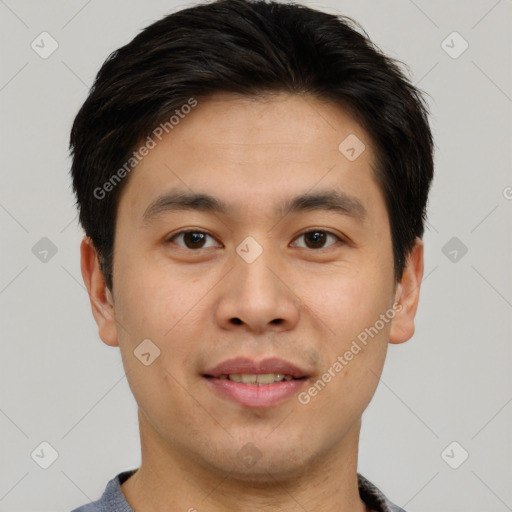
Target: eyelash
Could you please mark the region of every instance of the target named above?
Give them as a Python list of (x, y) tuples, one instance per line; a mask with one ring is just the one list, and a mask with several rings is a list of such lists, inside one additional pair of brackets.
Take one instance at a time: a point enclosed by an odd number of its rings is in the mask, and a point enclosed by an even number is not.
[[(174, 243), (173, 241), (180, 236), (189, 233), (193, 233), (206, 235), (210, 237), (215, 240), (213, 236), (206, 232), (198, 229), (189, 229), (180, 231), (174, 234), (170, 237), (165, 240), (166, 244), (170, 243)], [(330, 231), (323, 229), (315, 229), (310, 229), (299, 234), (294, 240), (294, 241), (308, 234), (317, 232), (324, 233), (328, 236), (331, 236), (337, 239), (337, 242), (346, 243), (341, 237)], [(318, 251), (324, 250), (336, 245), (336, 243), (327, 246), (316, 249), (311, 249), (309, 250)], [(187, 250), (196, 252), (205, 248), (201, 247), (197, 249), (191, 249), (186, 247), (178, 246), (181, 248)], [(309, 249), (308, 247), (303, 247), (301, 248)]]

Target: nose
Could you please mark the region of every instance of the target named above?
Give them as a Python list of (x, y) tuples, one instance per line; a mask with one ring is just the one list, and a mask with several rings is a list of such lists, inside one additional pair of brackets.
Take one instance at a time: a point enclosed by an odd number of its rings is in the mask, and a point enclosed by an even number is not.
[(300, 300), (293, 290), (293, 283), (288, 283), (286, 272), (279, 260), (273, 256), (272, 251), (267, 247), (255, 261), (249, 262), (237, 254), (234, 260), (234, 268), (230, 271), (219, 290), (220, 294), (216, 310), (217, 321), (221, 328), (229, 330), (242, 329), (259, 334), (269, 331), (283, 331), (293, 329), (300, 317)]

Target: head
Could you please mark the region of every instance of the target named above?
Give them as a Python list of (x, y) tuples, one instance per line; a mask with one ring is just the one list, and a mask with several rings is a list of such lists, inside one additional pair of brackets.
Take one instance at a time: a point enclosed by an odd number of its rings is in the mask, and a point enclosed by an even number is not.
[[(107, 59), (73, 125), (71, 139), (73, 184), (86, 237), (82, 245), (82, 269), (102, 341), (119, 346), (146, 432), (154, 432), (175, 453), (187, 454), (209, 466), (232, 469), (240, 449), (252, 442), (262, 454), (261, 468), (239, 466), (240, 476), (269, 471), (282, 475), (340, 444), (359, 421), (376, 388), (389, 342), (400, 343), (412, 337), (423, 266), (422, 241), (428, 193), (433, 174), (433, 144), (424, 100), (393, 60), (382, 54), (352, 20), (292, 4), (222, 0), (179, 11), (156, 22)], [(211, 389), (211, 370), (218, 363), (237, 355), (256, 360), (274, 356), (294, 362), (303, 372), (302, 403), (297, 397), (270, 407), (254, 407), (234, 402)], [(157, 358), (147, 366), (133, 353), (145, 338)], [(269, 438), (268, 431), (289, 410), (292, 416)], [(309, 431), (314, 433), (309, 448), (299, 447)]]

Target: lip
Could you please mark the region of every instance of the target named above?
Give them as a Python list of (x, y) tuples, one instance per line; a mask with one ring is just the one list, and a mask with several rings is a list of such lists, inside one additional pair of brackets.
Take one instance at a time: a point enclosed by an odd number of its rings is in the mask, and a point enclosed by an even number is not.
[(234, 358), (222, 362), (216, 366), (204, 372), (204, 375), (216, 378), (222, 375), (237, 374), (271, 374), (269, 373), (289, 375), (297, 379), (308, 377), (307, 372), (294, 364), (279, 358), (269, 358), (259, 361), (255, 361), (248, 358)]
[[(213, 368), (206, 371), (203, 375), (207, 383), (211, 386), (213, 391), (242, 405), (248, 407), (261, 408), (275, 406), (297, 393), (306, 383), (308, 379), (307, 372), (294, 364), (278, 358), (268, 358), (260, 361), (256, 361), (246, 358), (235, 358), (223, 362)], [(243, 373), (256, 375), (273, 373), (293, 376), (295, 380), (283, 381), (260, 385), (239, 383), (226, 379), (219, 379), (220, 375), (239, 374)]]
[(275, 406), (299, 392), (302, 387), (306, 384), (307, 380), (306, 378), (295, 380), (277, 382), (270, 384), (259, 385), (238, 383), (228, 379), (210, 378), (205, 378), (206, 383), (210, 385), (213, 391), (238, 403), (246, 407), (257, 408), (263, 408)]

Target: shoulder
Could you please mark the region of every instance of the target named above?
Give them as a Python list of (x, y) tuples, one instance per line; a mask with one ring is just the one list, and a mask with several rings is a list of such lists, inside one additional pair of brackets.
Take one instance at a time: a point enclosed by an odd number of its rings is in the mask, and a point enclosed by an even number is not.
[(406, 512), (405, 510), (391, 502), (378, 487), (368, 480), (365, 477), (358, 473), (358, 478), (359, 492), (362, 500), (373, 510), (377, 512)]
[(127, 502), (121, 490), (121, 484), (131, 476), (136, 470), (134, 469), (120, 473), (109, 481), (100, 499), (96, 501), (86, 504), (72, 510), (71, 512), (133, 512), (133, 511)]

